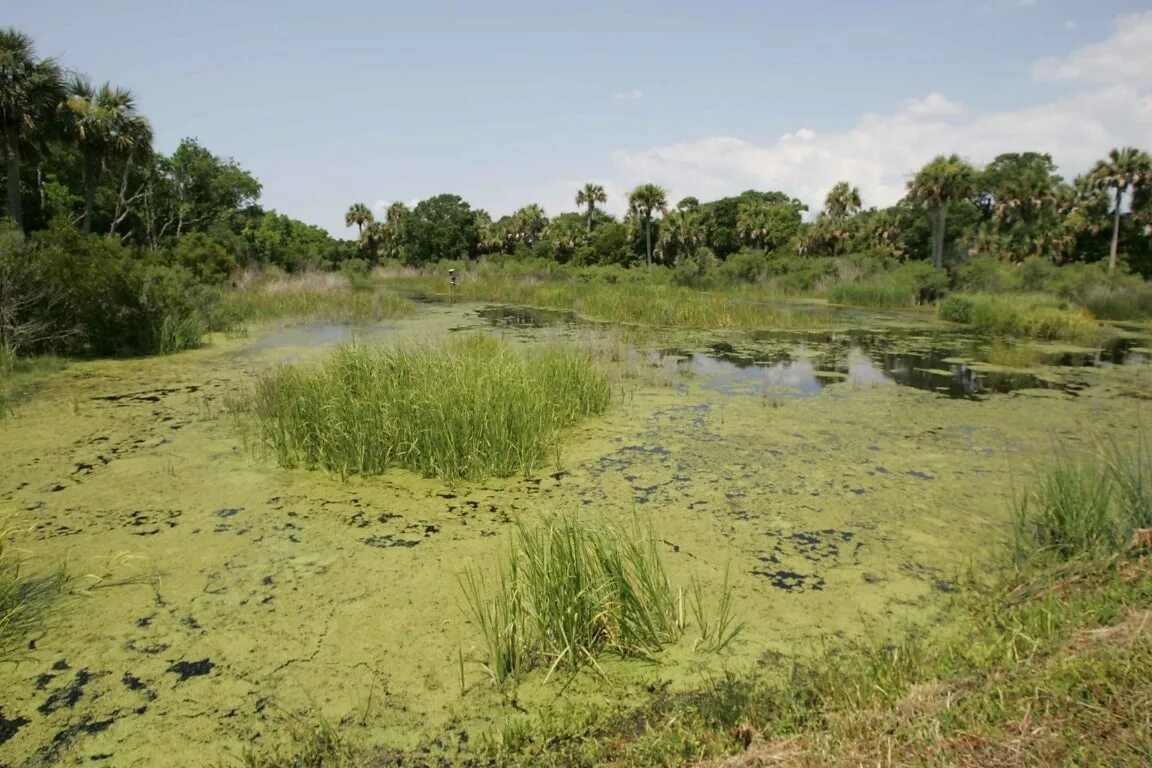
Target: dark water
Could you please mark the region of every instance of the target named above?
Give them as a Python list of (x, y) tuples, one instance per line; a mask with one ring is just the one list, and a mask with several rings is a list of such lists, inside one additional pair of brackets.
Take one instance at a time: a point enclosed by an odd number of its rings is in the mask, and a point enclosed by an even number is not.
[(573, 324), (580, 322), (580, 317), (576, 312), (565, 310), (549, 309), (525, 306), (490, 306), (477, 310), (477, 314), (493, 325), (504, 326), (538, 328), (547, 326)]

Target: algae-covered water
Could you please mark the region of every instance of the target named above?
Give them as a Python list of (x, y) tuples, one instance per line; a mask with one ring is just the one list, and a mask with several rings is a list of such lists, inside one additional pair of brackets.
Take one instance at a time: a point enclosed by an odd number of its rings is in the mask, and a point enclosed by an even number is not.
[[(281, 470), (248, 441), (226, 406), (260, 371), (281, 362), (311, 358), (354, 336), (377, 342), (417, 341), (472, 330), (503, 333), (525, 344), (611, 335), (612, 329), (513, 308), (429, 305), (415, 318), (353, 329), (331, 324), (289, 325), (216, 340), (204, 349), (167, 358), (75, 363), (47, 378), (0, 428), (0, 510), (34, 569), (65, 562), (78, 589), (18, 665), (0, 668), (0, 766), (229, 764), (247, 746), (277, 739), (287, 722), (328, 720), (362, 743), (403, 747), (479, 734), (508, 715), (547, 706), (601, 707), (637, 696), (651, 682), (691, 685), (718, 668), (772, 667), (832, 639), (887, 632), (914, 622), (930, 629), (946, 611), (957, 573), (988, 561), (1010, 530), (1010, 497), (1059, 437), (1086, 446), (1106, 435), (1123, 439), (1146, 414), (1152, 375), (1141, 338), (1089, 350), (1047, 349), (1042, 366), (1021, 372), (980, 363), (983, 342), (904, 319), (856, 317), (835, 332), (803, 334), (669, 334), (626, 355), (618, 397), (606, 417), (585, 424), (568, 437), (559, 461), (534, 475), (451, 487), (401, 471), (344, 480), (319, 472)], [(530, 678), (513, 698), (495, 692), (481, 670), (477, 634), (464, 609), (457, 577), (468, 564), (491, 565), (504, 549), (510, 521), (551, 511), (650, 516), (677, 586), (695, 576), (714, 587), (729, 569), (745, 630), (725, 658), (692, 652), (692, 633), (655, 663), (608, 664), (611, 686), (591, 674), (567, 685)]]

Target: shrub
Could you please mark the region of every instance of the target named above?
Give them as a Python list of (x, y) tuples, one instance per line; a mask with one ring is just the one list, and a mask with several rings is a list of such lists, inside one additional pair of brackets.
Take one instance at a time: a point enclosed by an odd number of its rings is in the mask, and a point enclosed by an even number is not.
[(341, 348), (321, 365), (285, 367), (260, 379), (253, 403), (261, 437), (284, 467), (323, 467), (343, 474), (377, 474), (391, 467), (402, 467), (449, 481), (530, 472), (558, 449), (560, 432), (586, 416), (603, 412), (609, 404), (610, 387), (605, 375), (586, 354), (571, 348), (552, 348), (528, 353), (518, 352), (503, 341), (484, 336), (472, 336), (423, 347), (385, 349), (354, 345)]

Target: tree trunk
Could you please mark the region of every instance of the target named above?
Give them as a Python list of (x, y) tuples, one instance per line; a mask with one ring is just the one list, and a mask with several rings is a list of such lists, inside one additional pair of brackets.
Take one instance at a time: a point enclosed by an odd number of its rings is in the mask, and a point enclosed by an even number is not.
[(937, 209), (933, 217), (932, 250), (932, 256), (933, 266), (938, 269), (943, 269), (943, 252), (945, 233), (946, 216), (948, 203), (944, 202)]
[(646, 243), (646, 250), (647, 266), (650, 267), (652, 263), (651, 231), (651, 219), (650, 216), (645, 219)]
[(594, 204), (590, 202), (588, 206), (587, 215), (587, 231), (591, 233), (593, 225), (594, 209)]
[(82, 230), (84, 234), (89, 234), (91, 230), (95, 204), (96, 174), (97, 176), (96, 159), (89, 155), (85, 157), (84, 165), (85, 209)]
[(1114, 272), (1117, 265), (1118, 245), (1123, 187), (1117, 185), (1116, 192), (1115, 203), (1114, 226), (1111, 243), (1109, 265), (1109, 272)]
[(19, 228), (23, 231), (23, 218), (20, 183), (20, 161), (18, 140), (14, 133), (10, 133), (7, 138), (5, 149), (7, 184), (8, 208), (11, 217)]

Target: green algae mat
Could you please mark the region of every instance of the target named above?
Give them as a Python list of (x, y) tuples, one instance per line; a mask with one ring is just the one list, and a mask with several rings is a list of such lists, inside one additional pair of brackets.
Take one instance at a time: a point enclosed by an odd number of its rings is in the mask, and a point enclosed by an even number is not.
[[(638, 698), (652, 684), (690, 685), (719, 670), (759, 667), (770, 675), (782, 657), (807, 653), (841, 639), (937, 625), (946, 615), (955, 576), (994, 558), (1009, 529), (1011, 493), (1049, 453), (1053, 437), (1087, 445), (1105, 435), (1123, 439), (1146, 414), (1152, 374), (1145, 360), (1033, 371), (1002, 384), (938, 351), (917, 364), (898, 357), (910, 341), (845, 337), (668, 339), (612, 356), (620, 372), (609, 411), (572, 429), (556, 457), (528, 477), (445, 484), (401, 470), (344, 480), (322, 471), (284, 470), (263, 451), (230, 406), (258, 375), (285, 361), (316, 359), (350, 336), (387, 343), (422, 340), (490, 326), (475, 306), (427, 307), (418, 317), (357, 329), (327, 325), (273, 327), (168, 358), (74, 363), (44, 377), (0, 427), (0, 516), (33, 573), (67, 566), (73, 586), (44, 631), (30, 638), (22, 662), (0, 667), (0, 766), (230, 764), (246, 746), (274, 739), (286, 722), (327, 720), (363, 744), (407, 747), (441, 738), (477, 737), (515, 711), (562, 707), (601, 707)], [(496, 690), (482, 669), (483, 654), (458, 581), (465, 569), (489, 567), (506, 548), (513, 523), (548, 513), (649, 519), (674, 588), (717, 587), (728, 573), (743, 631), (721, 656), (694, 651), (691, 628), (677, 645), (647, 662), (603, 662), (603, 672), (547, 681), (533, 672), (514, 692)], [(491, 326), (519, 345), (611, 334), (564, 317), (559, 323)]]

